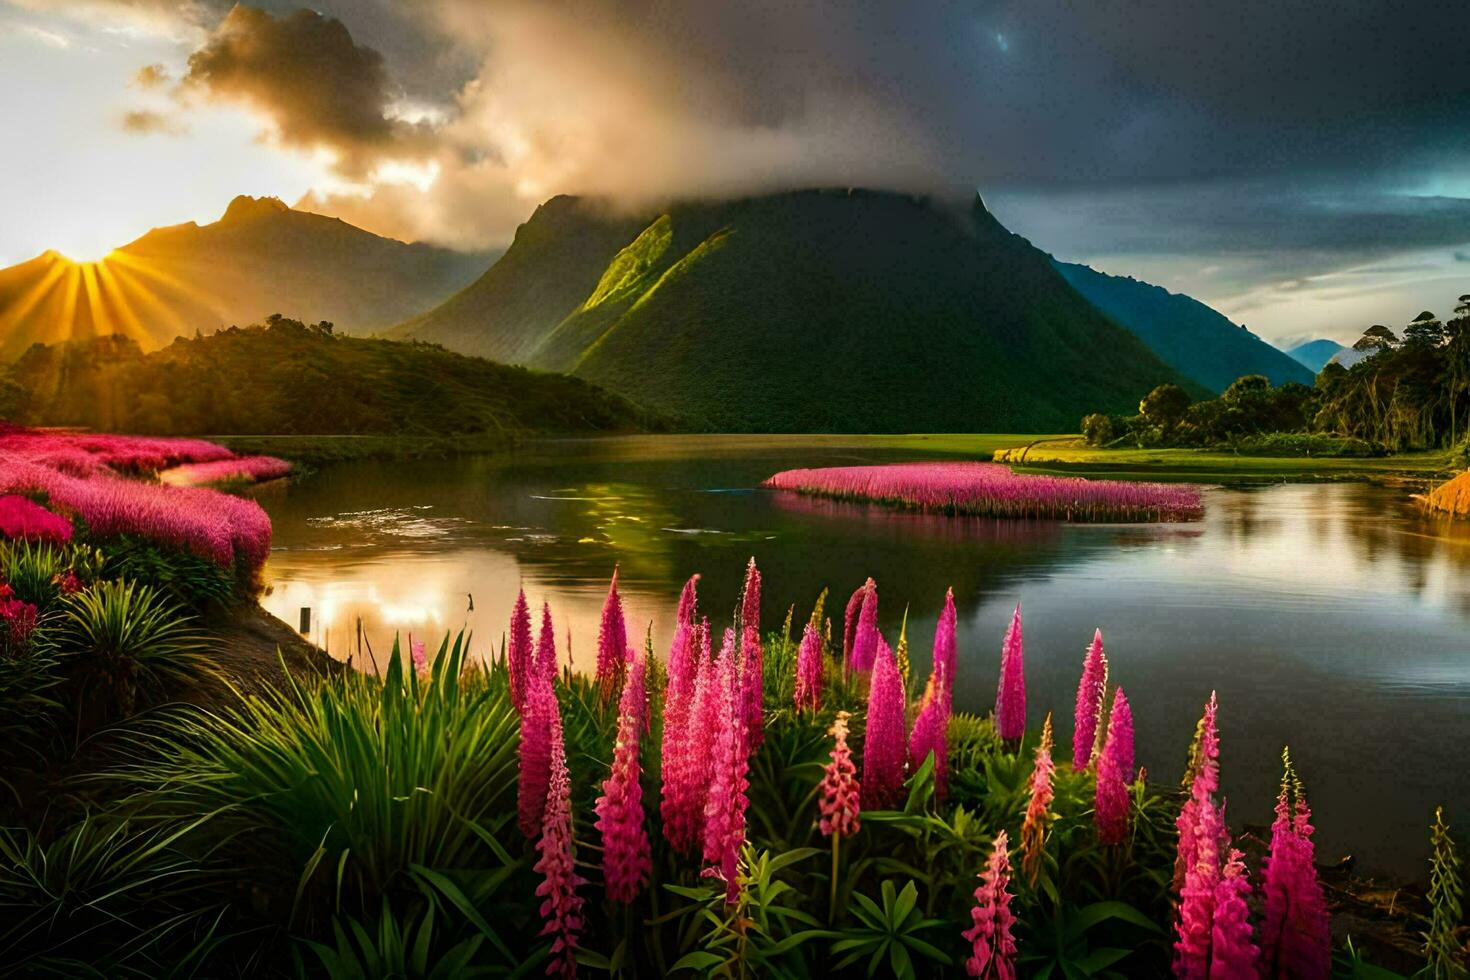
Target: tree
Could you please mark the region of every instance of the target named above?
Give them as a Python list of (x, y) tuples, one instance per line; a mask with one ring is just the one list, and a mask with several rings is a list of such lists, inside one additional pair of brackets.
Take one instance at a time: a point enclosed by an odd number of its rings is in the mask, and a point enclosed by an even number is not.
[(1182, 421), (1192, 401), (1189, 395), (1179, 385), (1166, 383), (1156, 387), (1140, 402), (1139, 413), (1149, 424), (1158, 426), (1166, 432), (1171, 431)]
[(1112, 441), (1114, 437), (1114, 428), (1110, 417), (1100, 413), (1094, 413), (1084, 417), (1081, 422), (1081, 432), (1085, 440), (1089, 445), (1102, 446)]
[(1445, 337), (1444, 328), (1435, 314), (1429, 311), (1422, 311), (1405, 329), (1403, 337), (1404, 348), (1420, 350), (1438, 347), (1443, 343)]
[(1379, 323), (1368, 328), (1353, 346), (1353, 350), (1375, 352), (1394, 349), (1398, 344), (1398, 338), (1390, 328)]
[(1269, 379), (1265, 375), (1254, 374), (1240, 377), (1229, 386), (1221, 396), (1226, 403), (1233, 406), (1242, 406), (1259, 400), (1270, 392), (1271, 385)]

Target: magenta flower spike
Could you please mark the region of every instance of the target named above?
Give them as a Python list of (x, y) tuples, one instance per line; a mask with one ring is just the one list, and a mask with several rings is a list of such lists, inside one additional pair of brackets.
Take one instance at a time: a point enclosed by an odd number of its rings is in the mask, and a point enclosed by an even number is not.
[(1331, 949), (1330, 925), (1323, 890), (1316, 871), (1310, 812), (1302, 789), (1291, 766), (1288, 752), (1283, 752), (1284, 775), (1272, 830), (1269, 854), (1265, 862), (1263, 890), (1265, 913), (1261, 930), (1262, 975), (1300, 977), (1326, 976), (1330, 969)]
[(708, 621), (693, 628), (690, 637), (692, 685), (687, 697), (679, 698), (677, 712), (666, 706), (663, 749), (661, 815), (665, 837), (677, 852), (689, 854), (701, 845), (709, 770), (709, 748), (720, 727), (717, 708), (718, 682), (708, 652)]
[(548, 603), (543, 603), (541, 626), (535, 652), (535, 672), (548, 679), (554, 679), (558, 671), (558, 661), (553, 623)]
[(1054, 797), (1053, 779), (1055, 774), (1055, 766), (1052, 756), (1053, 744), (1051, 714), (1045, 718), (1041, 740), (1035, 751), (1033, 772), (1030, 782), (1030, 795), (1021, 830), (1022, 854), (1022, 868), (1029, 882), (1034, 885), (1040, 871), (1047, 829), (1052, 817), (1049, 809)]
[(936, 798), (941, 802), (947, 797), (948, 761), (947, 735), (951, 712), (950, 707), (949, 686), (942, 661), (935, 661), (923, 703), (916, 718), (909, 740), (909, 771), (915, 773), (932, 751), (935, 759), (934, 780)]
[(888, 809), (900, 804), (903, 793), (904, 767), (907, 746), (905, 734), (905, 694), (893, 652), (879, 636), (877, 654), (872, 668), (864, 744), (862, 787), (862, 804), (864, 809)]
[(1174, 876), (1174, 889), (1182, 889), (1188, 871), (1195, 862), (1196, 832), (1201, 806), (1200, 799), (1211, 800), (1218, 787), (1218, 761), (1219, 747), (1216, 726), (1217, 700), (1213, 691), (1198, 727), (1199, 740), (1195, 757), (1191, 761), (1194, 770), (1187, 775), (1191, 796), (1185, 802), (1177, 819), (1178, 847)]
[(825, 836), (851, 837), (860, 827), (859, 815), (861, 786), (858, 781), (847, 740), (849, 711), (838, 711), (830, 732), (834, 738), (830, 762), (825, 766), (818, 805), (820, 814), (819, 830)]
[(867, 588), (863, 599), (855, 631), (851, 661), (851, 668), (857, 671), (864, 672), (873, 670), (875, 658), (881, 641), (877, 627), (877, 608), (878, 598), (876, 585)]
[(599, 626), (596, 676), (601, 702), (606, 703), (615, 691), (620, 689), (626, 668), (628, 647), (625, 621), (620, 597), (618, 591), (618, 570), (615, 566), (608, 593), (603, 607)]
[(703, 856), (711, 871), (726, 882), (728, 903), (734, 903), (739, 897), (738, 865), (740, 850), (745, 840), (745, 814), (748, 803), (747, 792), (748, 753), (734, 632), (727, 629), (717, 664), (718, 698), (714, 702), (718, 728), (712, 745), (708, 795), (704, 810)]
[(603, 784), (603, 795), (596, 801), (597, 827), (602, 837), (604, 878), (609, 899), (626, 904), (632, 901), (645, 884), (652, 870), (650, 846), (644, 820), (639, 752), (644, 713), (646, 709), (645, 658), (637, 656), (630, 666), (620, 701), (617, 735), (611, 772)]
[(808, 710), (815, 714), (821, 710), (823, 673), (821, 636), (815, 625), (808, 623), (805, 627), (797, 655), (794, 697), (794, 706), (797, 711)]
[(1021, 608), (1018, 602), (1003, 643), (1000, 674), (995, 712), (996, 731), (1003, 740), (1018, 742), (1025, 733), (1026, 701)]
[(854, 653), (858, 621), (862, 605), (868, 591), (876, 588), (873, 578), (868, 578), (852, 595), (847, 603), (844, 616), (843, 655), (844, 670), (848, 669)]
[(957, 667), (957, 614), (955, 606), (953, 589), (949, 588), (947, 592), (944, 606), (936, 627), (933, 646), (933, 664), (942, 666), (946, 689), (946, 695), (952, 699), (953, 688)]
[(409, 641), (411, 662), (415, 673), (424, 674), (428, 669), (428, 664), (424, 640), (414, 640), (411, 636)]
[(1239, 850), (1231, 847), (1215, 893), (1209, 973), (1209, 980), (1257, 980), (1259, 951), (1255, 945), (1249, 915), (1250, 882)]
[(1216, 892), (1223, 875), (1222, 855), (1229, 839), (1222, 808), (1214, 799), (1218, 786), (1218, 766), (1219, 746), (1216, 725), (1217, 701), (1213, 691), (1200, 726), (1200, 744), (1190, 798), (1185, 804), (1177, 824), (1180, 833), (1175, 874), (1182, 873), (1173, 967), (1175, 977), (1201, 980), (1209, 976)]
[(1121, 685), (1115, 692), (1105, 744), (1097, 768), (1095, 783), (1095, 813), (1099, 842), (1106, 845), (1121, 844), (1127, 835), (1129, 794), (1128, 785), (1133, 780), (1134, 750), (1134, 734), (1131, 710)]
[(576, 889), (585, 882), (576, 874), (570, 797), (571, 793), (559, 710), (554, 699), (548, 702), (549, 780), (540, 838), (537, 847), (540, 856), (534, 868), (543, 878), (535, 893), (542, 899), (540, 914), (543, 920), (541, 936), (552, 936), (551, 959), (546, 972), (548, 976), (576, 977), (575, 951), (583, 923), (581, 912), (583, 900), (576, 895)]
[(1104, 650), (1100, 629), (1096, 631), (1085, 657), (1075, 703), (1072, 765), (1074, 770), (1080, 771), (1090, 766), (1095, 753), (1101, 749), (1097, 744), (1097, 737), (1104, 708), (1108, 673), (1108, 663)]
[(546, 791), (551, 779), (551, 748), (550, 707), (545, 702), (557, 700), (550, 678), (537, 673), (531, 676), (531, 688), (526, 693), (526, 708), (521, 713), (521, 740), (519, 751), (520, 772), (516, 784), (517, 825), (526, 836), (533, 839), (540, 833), (543, 813), (546, 807)]
[(763, 686), (763, 655), (760, 630), (761, 576), (753, 557), (749, 560), (742, 596), (741, 672), (743, 709), (749, 751), (759, 747), (764, 737)]
[(510, 620), (507, 659), (512, 703), (518, 713), (524, 713), (529, 678), (533, 670), (534, 651), (532, 637), (530, 612), (523, 588), (518, 593)]
[(971, 944), (972, 954), (966, 961), (965, 968), (969, 976), (986, 980), (1016, 980), (1017, 945), (1012, 931), (1017, 921), (1009, 906), (1012, 897), (1008, 888), (1010, 877), (1007, 834), (1003, 829), (996, 836), (992, 855), (985, 870), (980, 874), (981, 883), (974, 892), (975, 904), (971, 911), (972, 927), (962, 934)]
[(676, 622), (692, 626), (696, 625), (695, 621), (697, 606), (697, 585), (701, 577), (697, 572), (689, 578), (682, 589), (677, 610)]

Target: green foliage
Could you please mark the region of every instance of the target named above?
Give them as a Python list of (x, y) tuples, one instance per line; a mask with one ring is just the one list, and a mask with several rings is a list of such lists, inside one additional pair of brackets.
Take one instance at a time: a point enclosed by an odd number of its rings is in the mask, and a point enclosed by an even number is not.
[(1437, 808), (1431, 830), (1431, 844), (1432, 850), (1429, 897), (1431, 912), (1424, 935), (1424, 951), (1429, 976), (1436, 980), (1463, 980), (1466, 976), (1464, 945), (1458, 936), (1463, 918), (1463, 900), (1464, 883), (1463, 872), (1454, 842), (1443, 819), (1443, 808)]
[(586, 382), (451, 353), (436, 345), (345, 337), (277, 315), (261, 326), (229, 329), (190, 339), (181, 338), (161, 350), (145, 354), (109, 339), (30, 348), (9, 370), (8, 381), (28, 392), (13, 420), (29, 424), (82, 425), (104, 430), (160, 434), (392, 434), (400, 436), (458, 434), (511, 436), (532, 431), (633, 431), (653, 421), (633, 405)]
[(434, 905), (430, 904), (420, 913), (399, 919), (385, 898), (376, 922), (365, 924), (353, 917), (338, 917), (333, 920), (333, 945), (308, 941), (307, 945), (321, 965), (320, 974), (298, 962), (298, 975), (305, 977), (323, 975), (330, 980), (453, 980), (457, 978), (483, 976), (493, 971), (472, 965), (485, 938), (476, 934), (446, 949), (436, 942)]
[[(839, 958), (834, 967), (839, 970), (866, 959), (866, 975), (871, 978), (880, 974), (910, 980), (920, 975), (929, 975), (937, 964), (948, 966), (952, 964), (950, 957), (924, 937), (933, 929), (949, 925), (944, 920), (924, 917), (919, 909), (916, 884), (911, 880), (898, 892), (892, 879), (885, 879), (881, 886), (881, 906), (866, 895), (854, 893), (852, 910), (858, 924), (843, 931), (830, 947), (832, 955)], [(916, 973), (916, 958), (923, 967), (922, 973)]]
[(48, 842), (27, 831), (0, 829), (0, 962), (18, 974), (105, 978), (186, 975), (215, 949), (222, 905), (201, 871), (201, 862), (181, 845), (183, 839), (210, 821), (209, 813), (170, 829), (87, 815)]
[(58, 544), (11, 539), (0, 540), (0, 580), (10, 584), (20, 600), (34, 604), (43, 614), (54, 605), (59, 596), (58, 578), (68, 571), (73, 571), (84, 581), (95, 577), (103, 559), (100, 552), (78, 544)]
[(56, 622), (46, 630), (47, 641), (53, 644), (62, 665), (80, 687), (83, 704), (100, 705), (102, 715), (131, 714), (140, 698), (149, 698), (163, 693), (172, 686), (192, 684), (210, 672), (203, 636), (193, 627), (191, 618), (152, 586), (126, 581), (100, 581), (79, 592), (61, 598)]
[[(1069, 978), (1103, 976), (1124, 978), (1135, 974), (1118, 966), (1137, 950), (1150, 935), (1162, 935), (1163, 930), (1143, 912), (1123, 902), (1106, 900), (1082, 907), (1064, 906), (1025, 930), (1024, 939), (1017, 945), (1024, 975), (1042, 980), (1055, 976)], [(1099, 945), (1099, 932), (1107, 932), (1111, 926), (1111, 943)]]
[(1164, 384), (1156, 387), (1139, 403), (1139, 414), (1147, 424), (1158, 426), (1166, 432), (1172, 431), (1183, 419), (1192, 401), (1188, 393), (1176, 384)]
[(417, 896), (428, 885), (439, 900), (474, 908), (473, 895), (488, 896), (519, 862), (507, 849), (515, 812), (517, 721), (501, 679), (465, 670), (462, 637), (441, 647), (431, 674), (421, 677), (405, 665), (396, 646), (381, 678), (349, 672), (288, 682), (218, 711), (184, 714), (136, 741), (137, 762), (118, 775), (146, 788), (140, 802), (147, 812), (178, 817), (227, 808), (212, 829), (234, 837), (232, 866), (222, 872), (269, 895), (268, 918), (280, 924), (299, 922), (310, 931), (344, 910), (357, 915), (376, 913), (383, 898), (408, 888)]
[(1114, 437), (1114, 428), (1112, 420), (1105, 414), (1093, 413), (1084, 417), (1081, 422), (1080, 431), (1084, 439), (1089, 445), (1102, 446), (1112, 441)]
[(107, 577), (150, 584), (174, 601), (200, 611), (228, 603), (235, 597), (237, 582), (231, 573), (215, 562), (180, 549), (164, 548), (123, 537), (106, 550), (101, 573)]

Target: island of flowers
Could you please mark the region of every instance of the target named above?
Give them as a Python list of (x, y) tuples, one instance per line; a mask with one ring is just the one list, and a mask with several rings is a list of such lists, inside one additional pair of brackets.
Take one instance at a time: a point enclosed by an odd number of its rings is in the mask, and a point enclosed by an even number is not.
[(1082, 522), (1145, 522), (1198, 520), (1204, 512), (1199, 488), (1192, 486), (1017, 474), (1002, 464), (975, 462), (923, 462), (915, 463), (798, 469), (779, 472), (762, 483), (765, 487), (830, 498), (874, 502), (898, 507), (984, 517), (1059, 520)]

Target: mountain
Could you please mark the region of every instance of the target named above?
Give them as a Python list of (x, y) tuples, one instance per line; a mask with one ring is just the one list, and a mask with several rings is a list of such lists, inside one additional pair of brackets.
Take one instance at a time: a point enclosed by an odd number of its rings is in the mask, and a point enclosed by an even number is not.
[(341, 332), (373, 333), (435, 305), (483, 271), (491, 256), (466, 254), (383, 238), (333, 218), (291, 209), (277, 199), (242, 197), (234, 199), (219, 221), (201, 226), (193, 222), (155, 229), (96, 263), (76, 263), (53, 251), (0, 271), (0, 360), (12, 360), (35, 342), (53, 342), (115, 334), (129, 337), (152, 350), (178, 337), (258, 321), (272, 313), (333, 322)]
[(1346, 349), (1343, 345), (1329, 339), (1318, 339), (1303, 343), (1289, 349), (1286, 353), (1316, 374), (1336, 355)]
[(976, 198), (971, 208), (946, 208), (923, 199), (882, 192), (852, 190), (791, 192), (725, 202), (687, 202), (632, 219), (569, 196), (549, 200), (521, 227), (508, 251), (484, 275), (447, 302), (389, 333), (586, 378), (697, 427), (733, 431), (1074, 431), (1081, 416), (1092, 411), (1132, 412), (1151, 387), (1170, 380), (1204, 395), (1204, 389), (1158, 359), (1139, 339), (1100, 313), (1067, 284), (1045, 255), (1001, 226)]
[(1165, 362), (1217, 394), (1239, 377), (1252, 374), (1266, 375), (1275, 386), (1290, 381), (1311, 385), (1315, 374), (1287, 355), (1200, 301), (1130, 277), (1111, 276), (1084, 265), (1056, 261), (1055, 265), (1063, 277), (1093, 305), (1144, 341)]
[(272, 435), (374, 434), (413, 435), (564, 433), (640, 430), (658, 421), (631, 403), (588, 382), (457, 354), (436, 346), (340, 336), (292, 319), (273, 317), (263, 325), (229, 328), (195, 338), (180, 338), (163, 348), (146, 354), (130, 339), (114, 336), (30, 348), (0, 375), (0, 417), (30, 425), (64, 425), (153, 434)]

